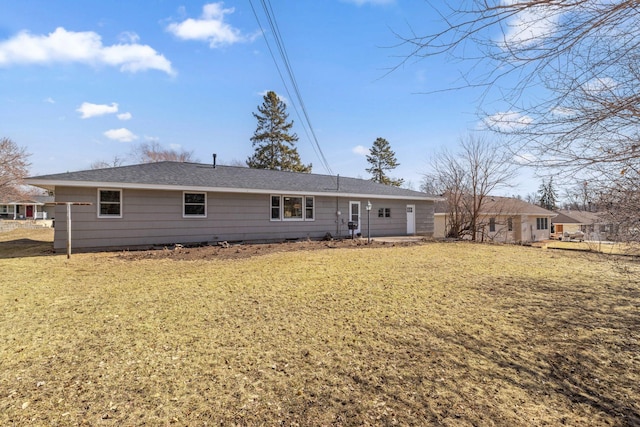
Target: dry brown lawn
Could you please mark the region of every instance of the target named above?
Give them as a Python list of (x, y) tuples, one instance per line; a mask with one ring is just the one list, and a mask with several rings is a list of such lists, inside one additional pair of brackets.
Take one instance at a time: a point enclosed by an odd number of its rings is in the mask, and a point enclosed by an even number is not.
[(567, 241), (548, 241), (543, 244), (549, 249), (555, 249), (581, 251), (597, 252), (609, 255), (625, 255), (639, 257), (640, 255), (640, 245), (637, 243), (618, 243), (589, 241), (585, 242)]
[(617, 264), (600, 255), (524, 247), (454, 243), (426, 243), (408, 246), (351, 247), (301, 246), (299, 251), (254, 251), (265, 255), (226, 259), (202, 248), (202, 257), (181, 258), (122, 252), (66, 255), (50, 254), (51, 231), (0, 234), (0, 425), (89, 425), (93, 426), (174, 425), (316, 425), (555, 426), (640, 425), (640, 271), (632, 258)]

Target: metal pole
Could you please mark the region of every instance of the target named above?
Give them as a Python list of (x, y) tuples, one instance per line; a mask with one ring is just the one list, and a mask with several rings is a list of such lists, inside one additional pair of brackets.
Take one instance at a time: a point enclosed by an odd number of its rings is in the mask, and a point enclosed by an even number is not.
[(71, 254), (71, 204), (72, 203), (68, 202), (66, 203), (67, 209), (67, 259), (69, 259)]
[(367, 226), (368, 230), (368, 244), (370, 244), (370, 213), (371, 209), (369, 209), (367, 210), (368, 216), (368, 222)]

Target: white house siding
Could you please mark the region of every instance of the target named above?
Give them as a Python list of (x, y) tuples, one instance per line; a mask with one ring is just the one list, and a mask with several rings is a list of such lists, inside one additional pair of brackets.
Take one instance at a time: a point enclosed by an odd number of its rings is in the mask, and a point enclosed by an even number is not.
[(433, 237), (437, 239), (441, 239), (445, 238), (446, 230), (447, 219), (447, 215), (443, 213), (439, 213), (434, 215), (434, 228)]
[[(521, 241), (528, 242), (545, 240), (549, 239), (550, 234), (551, 218), (547, 217), (547, 229), (541, 230), (537, 230), (536, 220), (539, 216), (523, 215), (510, 215), (508, 216), (494, 216), (496, 227), (495, 232), (489, 232), (489, 216), (483, 219), (485, 224), (485, 228), (486, 235), (485, 240), (508, 243)], [(513, 230), (509, 232), (507, 226), (508, 222), (508, 218), (512, 218)]]
[[(207, 193), (207, 218), (182, 218), (183, 191), (173, 191), (122, 189), (122, 218), (98, 218), (97, 188), (56, 187), (56, 202), (90, 202), (91, 206), (72, 206), (72, 246), (77, 249), (139, 247), (177, 243), (187, 244), (192, 243), (226, 241), (260, 241), (307, 238), (316, 239), (321, 238), (327, 233), (340, 236), (348, 235), (346, 223), (348, 215), (348, 204), (350, 200), (360, 200), (362, 212), (361, 231), (366, 234), (366, 202), (370, 200), (374, 207), (371, 212), (371, 236), (406, 235), (406, 204), (416, 204), (416, 230), (418, 234), (433, 234), (433, 202), (343, 198), (314, 196), (315, 221), (271, 221), (270, 216), (270, 194), (224, 193)], [(67, 230), (66, 205), (57, 205), (55, 215), (56, 221), (55, 228), (54, 249), (66, 249)], [(390, 207), (392, 214), (391, 218), (378, 218), (378, 207)], [(337, 210), (341, 210), (342, 216), (336, 216)]]

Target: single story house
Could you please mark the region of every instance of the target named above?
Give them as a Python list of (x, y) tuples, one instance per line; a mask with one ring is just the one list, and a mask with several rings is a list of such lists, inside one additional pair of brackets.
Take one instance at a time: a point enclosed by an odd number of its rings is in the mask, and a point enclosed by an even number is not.
[(0, 219), (21, 220), (21, 219), (38, 220), (43, 220), (52, 219), (52, 215), (54, 211), (54, 196), (35, 196), (14, 200), (0, 201)]
[(551, 229), (550, 238), (555, 239), (562, 240), (564, 233), (572, 234), (578, 232), (582, 231), (580, 226), (583, 225), (579, 221), (560, 211), (558, 211), (558, 215), (551, 220)]
[(572, 219), (576, 222), (570, 228), (574, 231), (582, 231), (584, 234), (584, 239), (592, 241), (603, 241), (616, 240), (617, 227), (609, 221), (605, 220), (607, 215), (605, 213), (591, 212), (583, 210), (568, 209), (558, 210), (559, 214)]
[[(224, 241), (275, 241), (289, 239), (320, 239), (329, 234), (338, 237), (350, 236), (352, 231), (367, 236), (414, 235), (433, 236), (434, 201), (439, 199), (420, 192), (379, 184), (368, 180), (326, 175), (310, 174), (193, 163), (165, 161), (161, 162), (38, 176), (26, 179), (26, 183), (54, 192), (56, 201), (54, 250), (66, 248), (67, 234), (67, 202), (79, 203), (71, 206), (72, 226), (72, 244), (75, 249), (133, 248), (176, 243), (212, 243)], [(365, 210), (370, 202), (371, 211)]]
[[(516, 198), (492, 196), (486, 196), (482, 203), (476, 229), (476, 241), (493, 241), (509, 243), (516, 243), (546, 240), (550, 238), (550, 231), (551, 219), (558, 214)], [(445, 238), (449, 229), (450, 215), (446, 202), (436, 204), (434, 238)]]

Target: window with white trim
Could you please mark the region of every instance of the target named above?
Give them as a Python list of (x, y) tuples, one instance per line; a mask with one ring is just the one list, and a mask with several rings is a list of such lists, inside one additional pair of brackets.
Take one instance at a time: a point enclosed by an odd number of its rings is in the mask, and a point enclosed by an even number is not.
[(305, 196), (305, 220), (313, 220), (315, 216), (314, 199), (314, 197), (310, 196)]
[(312, 196), (300, 196), (278, 195), (272, 195), (270, 199), (270, 219), (273, 221), (285, 220), (283, 221), (313, 221), (315, 218), (315, 198)]
[(103, 218), (122, 218), (122, 189), (98, 189), (98, 217)]
[(277, 221), (281, 220), (281, 197), (279, 196), (271, 196), (271, 220), (277, 220)]
[(303, 220), (303, 210), (302, 205), (303, 201), (303, 197), (297, 196), (283, 196), (283, 220)]
[(536, 218), (536, 229), (539, 230), (544, 230), (548, 229), (548, 218), (544, 217), (546, 218)]
[(391, 216), (391, 212), (390, 208), (379, 208), (378, 211), (378, 217), (381, 218), (390, 218)]
[(206, 193), (192, 192), (183, 192), (183, 217), (206, 217)]
[(496, 230), (496, 219), (493, 217), (489, 219), (489, 231), (491, 232), (495, 232)]

